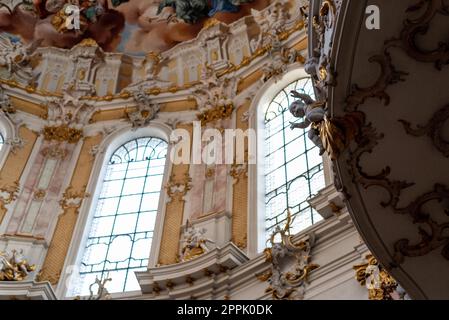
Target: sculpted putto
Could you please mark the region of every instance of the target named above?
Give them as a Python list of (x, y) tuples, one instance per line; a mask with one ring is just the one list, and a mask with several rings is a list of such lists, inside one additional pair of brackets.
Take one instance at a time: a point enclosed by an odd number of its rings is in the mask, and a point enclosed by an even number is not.
[(319, 130), (317, 124), (324, 120), (326, 112), (324, 108), (325, 102), (316, 101), (306, 94), (300, 93), (296, 91), (291, 92), (292, 97), (297, 98), (289, 107), (289, 110), (294, 117), (300, 118), (304, 118), (303, 122), (295, 123), (291, 122), (291, 129), (298, 128), (305, 129), (311, 126), (311, 127), (308, 133), (309, 138), (316, 146), (320, 148), (320, 155), (322, 155), (325, 150), (319, 134)]
[(30, 265), (23, 255), (23, 250), (18, 251), (14, 249), (10, 252), (0, 252), (0, 281), (22, 281), (28, 276), (29, 272), (34, 271), (36, 266)]
[(194, 227), (191, 223), (187, 222), (187, 227), (186, 232), (184, 238), (184, 243), (181, 254), (181, 262), (187, 261), (209, 251), (209, 249), (205, 243), (209, 242), (213, 243), (213, 241), (205, 237), (205, 233), (208, 231), (204, 228), (198, 228)]

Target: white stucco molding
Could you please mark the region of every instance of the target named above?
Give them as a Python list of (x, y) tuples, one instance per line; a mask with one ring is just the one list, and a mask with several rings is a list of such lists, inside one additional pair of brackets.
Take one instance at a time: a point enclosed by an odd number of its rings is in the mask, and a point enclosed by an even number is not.
[(24, 281), (13, 281), (15, 282), (4, 281), (0, 282), (0, 300), (57, 300), (56, 296), (49, 282), (37, 282), (30, 280)]

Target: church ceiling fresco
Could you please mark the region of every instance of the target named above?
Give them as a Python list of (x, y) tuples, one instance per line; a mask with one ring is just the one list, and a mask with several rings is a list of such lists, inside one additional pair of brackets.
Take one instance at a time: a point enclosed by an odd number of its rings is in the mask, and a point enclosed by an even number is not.
[[(27, 44), (44, 47), (49, 46), (64, 48), (71, 48), (84, 39), (93, 38), (105, 51), (114, 52), (125, 52), (132, 55), (138, 55), (152, 51), (157, 52), (163, 52), (182, 42), (195, 38), (199, 32), (212, 18), (229, 24), (245, 16), (251, 15), (252, 10), (261, 10), (269, 5), (272, 0), (0, 0), (0, 33), (6, 33), (15, 41), (22, 41)], [(74, 5), (80, 8), (79, 15), (79, 30), (67, 29), (67, 16), (66, 9), (68, 5)]]

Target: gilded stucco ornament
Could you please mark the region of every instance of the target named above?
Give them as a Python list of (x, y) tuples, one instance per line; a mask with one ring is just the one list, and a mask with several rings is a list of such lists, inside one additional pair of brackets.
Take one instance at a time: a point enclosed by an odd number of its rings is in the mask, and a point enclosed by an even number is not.
[(181, 262), (185, 262), (193, 259), (209, 251), (207, 243), (214, 243), (214, 241), (208, 239), (205, 235), (207, 231), (205, 228), (198, 228), (194, 226), (188, 220), (186, 224), (186, 229), (184, 233), (184, 237), (180, 256), (178, 260)]
[(271, 41), (270, 48), (268, 51), (269, 61), (262, 69), (263, 73), (263, 81), (265, 82), (272, 78), (276, 81), (279, 80), (286, 71), (288, 66), (289, 65), (295, 62), (299, 62), (304, 63), (305, 59), (300, 55), (298, 51), (294, 49), (288, 48), (276, 37)]
[[(311, 263), (311, 250), (315, 242), (314, 235), (310, 234), (308, 239), (303, 241), (295, 242), (290, 234), (291, 214), (288, 209), (288, 218), (285, 227), (282, 229), (278, 226), (270, 239), (271, 247), (264, 250), (266, 261), (270, 263), (270, 270), (262, 274), (257, 275), (258, 279), (262, 281), (268, 281), (269, 285), (266, 292), (271, 294), (273, 299), (280, 300), (300, 300), (304, 298), (305, 290), (308, 283), (308, 278), (311, 272), (319, 267), (319, 265)], [(276, 237), (280, 235), (280, 242), (277, 242)]]
[(0, 281), (22, 281), (26, 279), (29, 273), (35, 270), (35, 265), (29, 264), (27, 260), (23, 254), (23, 250), (18, 251), (14, 249), (9, 252), (0, 252)]
[(44, 139), (49, 141), (53, 141), (73, 143), (77, 143), (83, 136), (82, 130), (77, 129), (68, 127), (68, 125), (64, 124), (57, 126), (47, 126), (43, 128)]
[(0, 187), (0, 208), (4, 210), (5, 210), (5, 205), (7, 205), (13, 202), (13, 201), (17, 199), (17, 194), (19, 193), (20, 189), (19, 183), (20, 182), (16, 181), (12, 184), (5, 184)]
[(298, 61), (302, 63), (306, 60), (300, 55), (298, 51), (292, 48), (288, 48), (283, 41), (286, 37), (287, 31), (285, 26), (290, 17), (288, 5), (288, 1), (279, 0), (263, 11), (259, 11), (252, 9), (252, 15), (261, 30), (258, 37), (251, 40), (250, 44), (253, 52), (263, 51), (268, 53), (269, 58), (269, 62), (263, 66), (263, 82), (273, 78), (277, 81), (287, 69), (288, 65)]
[(155, 118), (160, 109), (160, 105), (151, 102), (151, 100), (148, 95), (144, 92), (143, 88), (139, 88), (141, 89), (133, 93), (133, 97), (136, 104), (136, 107), (131, 110), (126, 109), (125, 113), (129, 122), (131, 123), (133, 128), (135, 129), (146, 126), (149, 122)]
[(78, 191), (80, 192), (73, 191), (73, 187), (68, 187), (63, 194), (63, 196), (59, 203), (61, 207), (64, 211), (65, 212), (69, 209), (74, 209), (77, 214), (80, 207), (81, 207), (82, 201), (86, 198), (90, 196), (89, 194), (83, 191)]
[(188, 172), (182, 177), (175, 177), (174, 175), (170, 176), (170, 177), (169, 181), (165, 187), (166, 188), (168, 197), (167, 202), (172, 202), (173, 200), (184, 201), (184, 197), (187, 193), (192, 187), (192, 180)]
[[(40, 42), (33, 42), (26, 46), (19, 41), (13, 41), (8, 37), (4, 35), (0, 35), (0, 69), (3, 68), (6, 72), (5, 77), (27, 86), (34, 85), (35, 79), (33, 73), (33, 69), (30, 64), (30, 62)], [(2, 74), (1, 70), (0, 74)]]
[(367, 262), (362, 264), (354, 265), (353, 268), (356, 273), (356, 279), (360, 284), (362, 286), (366, 286), (368, 289), (369, 296), (368, 296), (370, 300), (393, 300), (393, 293), (395, 293), (398, 286), (398, 284), (378, 262), (376, 258), (373, 255), (369, 254), (366, 257)]
[(305, 71), (311, 75), (318, 92), (319, 97), (323, 99), (327, 99), (328, 90), (328, 86), (336, 86), (336, 74), (333, 62), (330, 57), (332, 52), (332, 44), (334, 33), (334, 29), (342, 1), (330, 0), (323, 1), (319, 11), (316, 15), (313, 15), (309, 26), (316, 35), (317, 36), (317, 40), (310, 56), (305, 62)]
[(43, 130), (45, 140), (72, 143), (77, 143), (83, 136), (83, 127), (88, 124), (91, 117), (95, 110), (92, 104), (82, 98), (83, 90), (79, 91), (70, 86), (68, 89), (64, 90), (62, 97), (48, 97), (44, 105), (47, 109), (47, 113), (44, 117), (47, 123)]
[(203, 70), (200, 82), (192, 91), (193, 96), (197, 101), (199, 112), (197, 115), (197, 119), (201, 121), (202, 125), (209, 123), (213, 123), (217, 121), (230, 118), (234, 110), (234, 104), (232, 99), (236, 96), (237, 88), (237, 81), (235, 77), (218, 77), (217, 73), (210, 67), (206, 66)]

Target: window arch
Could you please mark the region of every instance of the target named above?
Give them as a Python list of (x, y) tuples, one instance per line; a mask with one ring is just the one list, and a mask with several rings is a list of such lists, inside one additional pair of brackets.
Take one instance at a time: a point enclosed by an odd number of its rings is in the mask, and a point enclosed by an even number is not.
[(295, 118), (289, 111), (288, 107), (294, 100), (289, 93), (294, 90), (314, 96), (311, 78), (302, 78), (291, 83), (279, 92), (263, 111), (264, 136), (263, 153), (263, 172), (265, 179), (265, 228), (267, 238), (277, 226), (285, 224), (287, 217), (287, 207), (291, 210), (293, 220), (291, 233), (298, 232), (321, 220), (321, 216), (308, 204), (307, 200), (325, 186), (322, 158), (319, 154), (319, 150), (307, 136), (309, 129), (290, 129), (290, 122), (300, 122), (302, 119)]
[(150, 252), (164, 172), (168, 145), (166, 141), (153, 137), (143, 137), (134, 139), (125, 143), (114, 152), (108, 161), (105, 174), (96, 201), (93, 218), (81, 258), (79, 276), (71, 290), (73, 295), (84, 295), (89, 294), (89, 286), (94, 282), (96, 277), (103, 279), (108, 277), (113, 280), (106, 285), (110, 293), (140, 290), (134, 272), (146, 270)]

